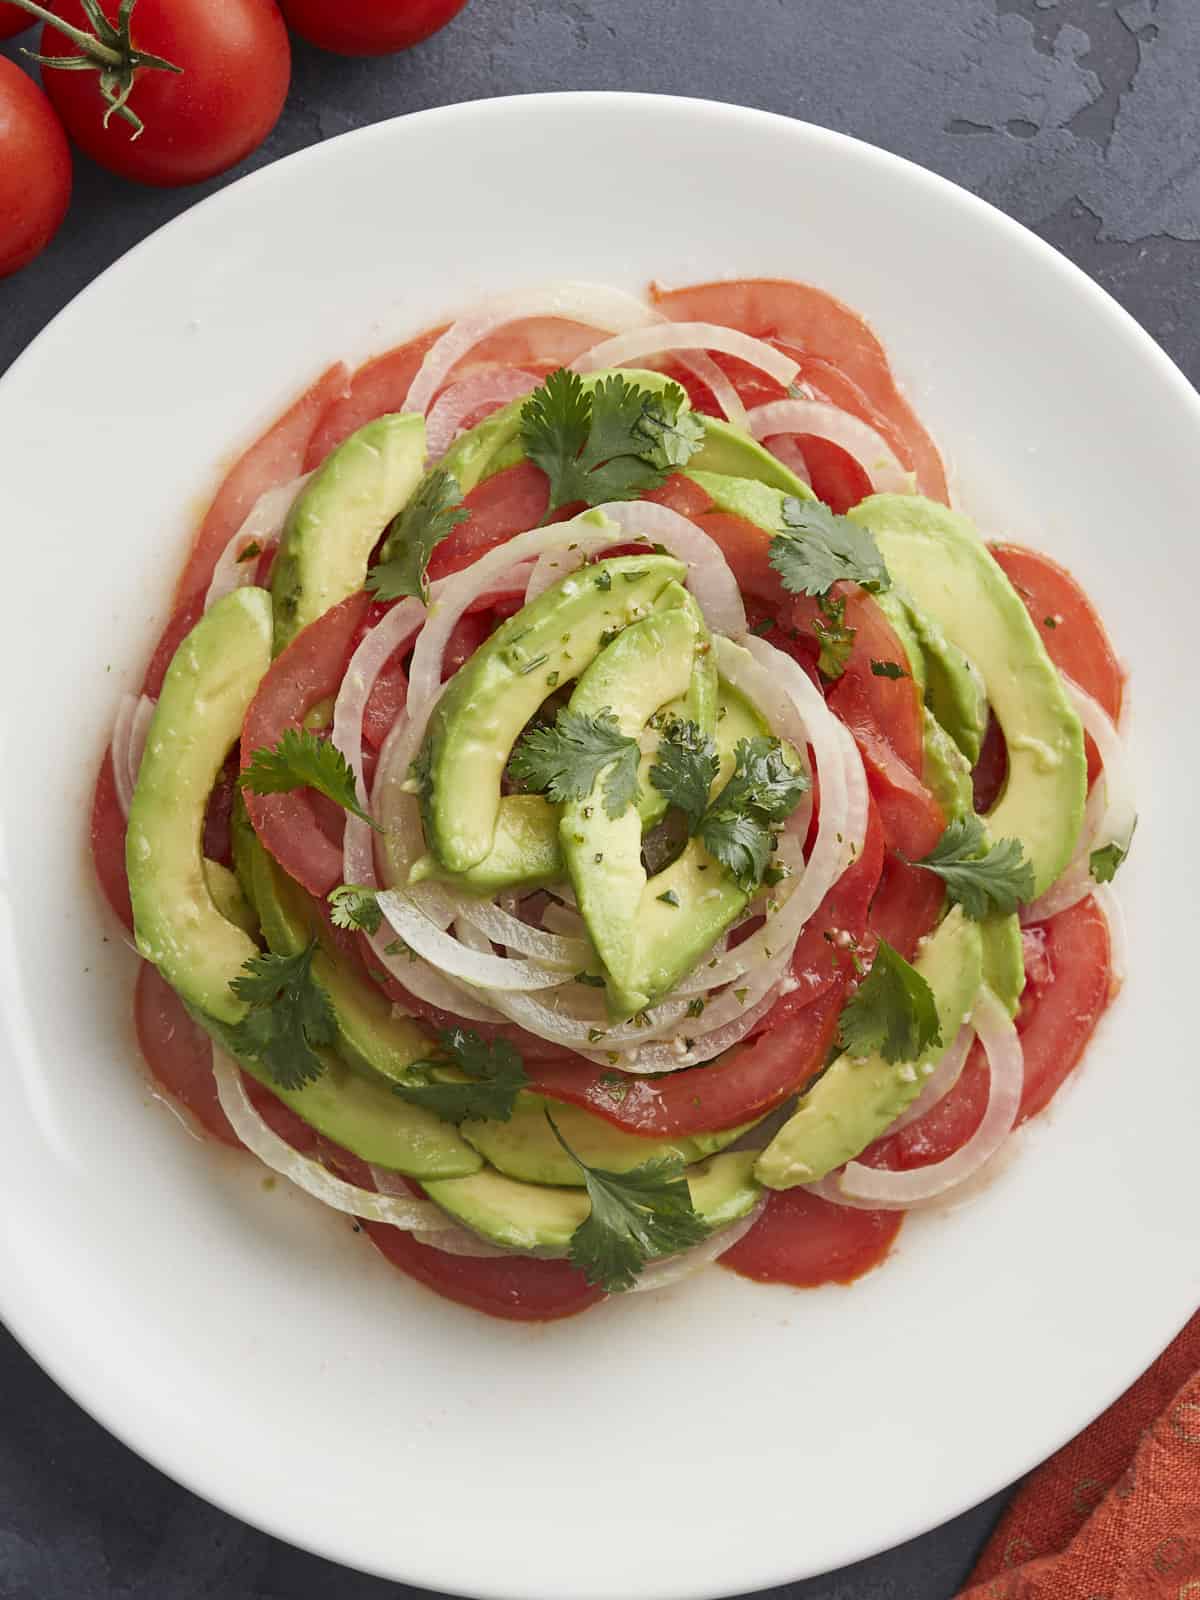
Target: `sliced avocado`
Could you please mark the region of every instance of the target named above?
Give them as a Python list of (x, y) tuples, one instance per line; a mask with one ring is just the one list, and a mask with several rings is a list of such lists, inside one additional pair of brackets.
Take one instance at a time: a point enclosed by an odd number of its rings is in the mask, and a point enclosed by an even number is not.
[(917, 496), (877, 495), (862, 502), (848, 514), (872, 531), (893, 577), (979, 671), (1008, 746), (1009, 768), (1005, 789), (986, 821), (993, 838), (1018, 837), (1034, 871), (1034, 895), (1044, 893), (1070, 859), (1080, 832), (1086, 795), (1086, 768), (1082, 727), (1024, 604), (969, 522), (942, 506)]
[(794, 493), (750, 478), (737, 477), (701, 470), (690, 466), (682, 473), (710, 496), (717, 510), (743, 519), (772, 534), (778, 534), (784, 527), (782, 506), (785, 500), (796, 497)]
[[(528, 397), (520, 397), (491, 415), (456, 439), (439, 464), (454, 474), (464, 494), (500, 471), (519, 463), (524, 457), (520, 436), (521, 413)], [(673, 382), (662, 373), (639, 369), (610, 369), (587, 375), (580, 380), (586, 393), (609, 378), (617, 376), (644, 389), (659, 393)]]
[(978, 760), (987, 723), (988, 709), (986, 688), (982, 676), (962, 649), (951, 641), (937, 622), (914, 605), (905, 605), (905, 609), (916, 637), (924, 664), (923, 689), (927, 705), (973, 767)]
[(150, 727), (130, 810), (126, 842), (126, 860), (137, 945), (187, 1003), (226, 1022), (236, 1022), (246, 1008), (229, 990), (229, 980), (258, 949), (245, 930), (227, 919), (215, 904), (207, 882), (201, 845), (207, 800), (231, 746), (237, 741), (249, 703), (270, 662), (271, 606), (267, 592), (246, 586), (224, 597), (206, 613), (180, 644), (170, 664)]
[[(430, 1198), (469, 1229), (487, 1239), (511, 1249), (554, 1257), (568, 1254), (571, 1236), (590, 1214), (590, 1204), (583, 1189), (526, 1184), (487, 1167), (475, 1176), (423, 1185)], [(720, 1154), (686, 1170), (694, 1208), (711, 1231), (747, 1216), (762, 1192), (753, 1175), (754, 1151)]]
[(982, 943), (983, 981), (1005, 1006), (1011, 1016), (1016, 1014), (1025, 982), (1025, 974), (1019, 916), (1015, 913), (1007, 916), (994, 915), (979, 923)]
[(491, 849), (480, 863), (464, 872), (454, 874), (441, 867), (433, 855), (427, 852), (415, 862), (409, 873), (408, 882), (415, 883), (430, 879), (442, 880), (464, 891), (488, 897), (504, 889), (518, 887), (533, 889), (562, 880), (565, 874), (558, 838), (558, 810), (540, 794), (511, 794), (501, 798)]
[(219, 862), (205, 857), (202, 864), (206, 884), (214, 905), (224, 918), (252, 936), (257, 933), (259, 925), (257, 916), (236, 875)]
[(880, 608), (901, 643), (904, 659), (900, 664), (906, 668), (923, 694), (926, 688), (926, 666), (924, 654), (912, 624), (910, 610), (892, 588), (872, 597)]
[[(756, 441), (731, 423), (702, 415), (706, 436), (705, 442), (692, 457), (685, 475), (691, 477), (699, 474), (706, 480), (715, 474), (731, 482), (750, 481), (782, 492), (783, 496), (804, 499), (815, 499), (812, 488)], [(736, 515), (750, 516), (748, 512), (739, 510), (734, 505), (722, 504), (714, 494), (720, 508)], [(778, 527), (778, 521), (761, 525)]]
[(956, 906), (922, 945), (914, 965), (934, 991), (942, 1038), (913, 1063), (889, 1063), (878, 1052), (861, 1059), (843, 1051), (800, 1099), (798, 1108), (758, 1158), (755, 1174), (767, 1187), (783, 1189), (814, 1182), (863, 1152), (917, 1096), (934, 1063), (954, 1039), (975, 1003), (982, 979), (982, 942), (979, 929)]
[(548, 1101), (534, 1093), (521, 1092), (509, 1122), (471, 1120), (461, 1125), (462, 1136), (502, 1175), (528, 1183), (574, 1187), (583, 1186), (583, 1174), (554, 1137), (543, 1113), (548, 1105), (565, 1141), (587, 1165), (621, 1173), (650, 1159), (677, 1157), (686, 1164), (702, 1160), (731, 1144), (753, 1124), (711, 1133), (660, 1139), (628, 1133), (588, 1110), (563, 1102)]
[(271, 587), (275, 610), (275, 649), (277, 653), (306, 625), (363, 587), (371, 551), (388, 524), (409, 500), (422, 475), (425, 453), (425, 421), (420, 415), (388, 414), (364, 425), (333, 451), (303, 489), (289, 513), (274, 566)]
[[(501, 781), (510, 751), (520, 732), (555, 688), (574, 680), (595, 658), (607, 636), (648, 614), (665, 587), (686, 577), (686, 566), (672, 557), (651, 555), (615, 558), (577, 569), (501, 625), (448, 684), (432, 714), (423, 751), (424, 780), (422, 806), (427, 846), (441, 866), (459, 874), (479, 865), (492, 850), (501, 802)], [(685, 691), (686, 683), (658, 701)]]
[(928, 707), (923, 705), (923, 777), (949, 822), (971, 811), (974, 803), (971, 768), (961, 750)]

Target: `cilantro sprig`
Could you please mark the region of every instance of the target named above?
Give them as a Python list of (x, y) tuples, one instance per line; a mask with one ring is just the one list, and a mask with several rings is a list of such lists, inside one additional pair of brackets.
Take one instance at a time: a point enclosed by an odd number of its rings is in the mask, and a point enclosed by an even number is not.
[(1111, 882), (1116, 872), (1122, 864), (1128, 852), (1128, 847), (1114, 840), (1090, 853), (1089, 860), (1090, 877), (1098, 884)]
[(952, 820), (933, 851), (913, 864), (939, 875), (945, 883), (949, 900), (961, 906), (965, 915), (973, 920), (980, 920), (992, 913), (1011, 914), (1022, 901), (1033, 899), (1034, 877), (1031, 864), (1025, 859), (1021, 842), (1014, 838), (1003, 839), (988, 847), (983, 824), (973, 812)]
[(782, 502), (783, 530), (770, 541), (769, 560), (790, 592), (817, 596), (826, 595), (838, 580), (849, 580), (872, 592), (883, 592), (892, 586), (885, 562), (870, 531), (847, 517), (836, 514), (823, 502), (789, 497)]
[(695, 1211), (682, 1160), (677, 1156), (650, 1160), (621, 1173), (590, 1166), (584, 1162), (564, 1139), (548, 1108), (545, 1115), (557, 1141), (582, 1173), (591, 1208), (590, 1216), (572, 1233), (569, 1250), (570, 1260), (583, 1271), (588, 1281), (612, 1293), (631, 1289), (647, 1260), (676, 1253), (698, 1243), (708, 1236), (709, 1228)]
[(314, 1049), (334, 1044), (337, 1033), (336, 1018), (327, 993), (312, 976), (311, 967), (317, 944), (315, 938), (301, 951), (291, 957), (267, 953), (250, 958), (228, 987), (250, 1007), (248, 1014), (231, 1029), (231, 1043), (236, 1053), (259, 1060), (279, 1087), (293, 1091), (319, 1078), (325, 1068)]
[(344, 756), (331, 741), (321, 739), (310, 730), (287, 728), (274, 747), (261, 747), (253, 752), (251, 762), (240, 775), (239, 784), (257, 794), (288, 792), (305, 787), (312, 787), (378, 831), (380, 827), (357, 802), (354, 776)]
[(710, 789), (719, 769), (719, 759), (715, 744), (694, 721), (674, 719), (664, 729), (657, 749), (655, 762), (649, 769), (649, 782), (685, 815), (689, 833), (694, 833), (707, 806)]
[(774, 827), (785, 820), (811, 785), (806, 774), (789, 766), (779, 740), (765, 735), (739, 741), (735, 751), (735, 771), (706, 810), (696, 830), (706, 849), (727, 869), (744, 892), (752, 892), (763, 879), (774, 843)]
[(428, 600), (427, 566), (434, 548), (471, 515), (462, 502), (462, 492), (457, 478), (447, 469), (438, 466), (427, 474), (408, 503), (393, 520), (382, 547), (379, 560), (367, 573), (366, 585), (380, 600), (389, 601), (411, 595)]
[[(395, 1095), (434, 1112), (442, 1120), (456, 1124), (468, 1119), (510, 1120), (519, 1091), (529, 1083), (521, 1055), (513, 1045), (503, 1039), (487, 1042), (473, 1029), (453, 1028), (436, 1033), (443, 1057), (416, 1061), (406, 1070), (409, 1081), (392, 1085)], [(457, 1069), (465, 1081), (448, 1080), (437, 1076), (449, 1067)]]
[(882, 937), (870, 970), (840, 1014), (839, 1030), (841, 1045), (852, 1055), (865, 1056), (877, 1051), (890, 1063), (915, 1061), (931, 1046), (941, 1041), (941, 1030), (934, 995), (926, 979)]
[(528, 790), (546, 793), (553, 803), (585, 799), (591, 794), (601, 773), (609, 767), (603, 786), (605, 814), (615, 820), (636, 800), (640, 749), (636, 740), (622, 733), (613, 713), (607, 707), (593, 716), (561, 708), (553, 725), (532, 727), (517, 743), (509, 760), (509, 775)]
[(670, 471), (685, 464), (704, 439), (703, 424), (686, 407), (686, 397), (680, 386), (671, 383), (661, 392), (650, 391), (616, 374), (587, 389), (577, 374), (558, 368), (530, 396), (521, 409), (521, 442), (529, 460), (546, 472), (551, 487), (547, 515), (560, 506), (581, 501), (589, 505), (635, 498), (661, 485)]
[(382, 912), (377, 900), (377, 891), (367, 886), (354, 884), (344, 884), (331, 891), (328, 897), (331, 906), (330, 917), (336, 927), (373, 934), (378, 931), (382, 921)]

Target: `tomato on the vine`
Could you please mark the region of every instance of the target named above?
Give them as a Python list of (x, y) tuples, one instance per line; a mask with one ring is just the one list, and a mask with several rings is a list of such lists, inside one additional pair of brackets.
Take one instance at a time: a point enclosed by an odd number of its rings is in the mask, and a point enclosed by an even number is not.
[(17, 7), (0, 1), (0, 39), (11, 38), (33, 26), (35, 18)]
[(448, 23), (464, 6), (467, 0), (280, 0), (280, 5), (289, 26), (310, 43), (334, 53), (356, 56), (382, 55), (401, 50), (425, 40)]
[(18, 270), (39, 254), (60, 227), (68, 207), (72, 185), (72, 165), (67, 139), (48, 99), (32, 79), (11, 61), (0, 57), (0, 278)]
[(93, 159), (119, 175), (154, 185), (173, 186), (202, 181), (233, 166), (261, 144), (278, 120), (290, 83), (291, 58), (287, 30), (272, 0), (137, 0), (124, 31), (114, 18), (115, 0), (102, 0), (101, 9), (109, 24), (97, 37), (80, 0), (53, 0), (60, 27), (44, 26), (38, 47), (41, 57), (85, 57), (98, 71), (43, 68), (45, 88), (73, 140)]

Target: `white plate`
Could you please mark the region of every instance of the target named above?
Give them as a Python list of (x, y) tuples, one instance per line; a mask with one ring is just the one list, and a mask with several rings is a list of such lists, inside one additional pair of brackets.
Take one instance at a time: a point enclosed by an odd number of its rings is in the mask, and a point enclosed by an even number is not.
[[(4, 1016), (0, 1081), (0, 1310), (55, 1380), (134, 1449), (210, 1500), (296, 1544), (410, 1584), (520, 1599), (716, 1596), (812, 1575), (919, 1533), (1013, 1480), (1104, 1408), (1164, 1346), (1200, 1299), (1200, 1212), (1194, 1191), (1200, 1084), (1189, 1034), (1194, 977), (1195, 599), (1200, 583), (1195, 507), (1200, 401), (1136, 325), (1071, 265), (999, 213), (916, 167), (823, 130), (724, 105), (596, 94), (499, 100), (425, 113), (330, 141), (234, 184), (138, 247), (66, 309), (0, 383), (0, 519), (7, 566), (0, 637), (7, 708), (0, 808)], [(86, 797), (120, 690), (134, 683), (163, 615), (189, 531), (222, 466), (330, 359), (373, 352), (492, 290), (567, 275), (633, 286), (738, 274), (787, 274), (823, 284), (869, 315), (954, 471), (957, 498), (989, 531), (1042, 546), (1074, 568), (1094, 594), (1132, 668), (1144, 822), (1119, 889), (1128, 910), (1132, 971), (1078, 1078), (1010, 1171), (972, 1209), (906, 1225), (893, 1260), (854, 1288), (807, 1293), (751, 1285), (722, 1272), (542, 1329), (493, 1322), (434, 1298), (300, 1195), (265, 1190), (251, 1163), (190, 1140), (139, 1079), (128, 1011), (133, 959), (102, 915), (84, 862)]]

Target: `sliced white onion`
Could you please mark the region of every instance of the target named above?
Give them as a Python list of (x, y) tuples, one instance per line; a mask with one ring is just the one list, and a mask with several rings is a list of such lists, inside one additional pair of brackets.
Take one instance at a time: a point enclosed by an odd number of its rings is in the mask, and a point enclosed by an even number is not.
[(530, 925), (491, 902), (466, 895), (452, 896), (456, 917), (466, 921), (486, 935), (490, 941), (534, 958), (548, 966), (561, 966), (573, 974), (579, 972), (592, 958), (594, 953), (586, 938), (566, 937)]
[(497, 956), (489, 950), (473, 949), (439, 928), (427, 918), (407, 893), (393, 889), (380, 893), (377, 903), (394, 932), (416, 953), (432, 963), (444, 975), (467, 982), (477, 989), (528, 992), (554, 987), (571, 980), (571, 973), (535, 961)]
[(155, 701), (144, 695), (137, 697), (127, 694), (122, 696), (110, 744), (116, 797), (123, 817), (127, 820), (146, 742), (156, 705)]
[[(385, 931), (368, 937), (375, 957), (386, 971), (414, 998), (465, 1020), (501, 1024), (507, 1020), (504, 1015), (486, 1004), (466, 986), (454, 982), (431, 963), (417, 956), (404, 953), (389, 953), (387, 947), (394, 942)], [(400, 1012), (402, 1007), (393, 1007)]]
[(1093, 894), (1108, 924), (1110, 944), (1110, 969), (1113, 983), (1118, 986), (1124, 982), (1127, 972), (1128, 935), (1123, 909), (1110, 883), (1093, 886)]
[(920, 1119), (946, 1096), (959, 1080), (975, 1038), (974, 1031), (969, 1024), (964, 1024), (953, 1042), (936, 1063), (930, 1063), (927, 1069), (928, 1076), (920, 1094), (904, 1112), (888, 1126), (888, 1133), (894, 1133)]
[(477, 309), (454, 323), (429, 349), (408, 391), (402, 411), (426, 413), (435, 395), (458, 362), (490, 334), (513, 322), (542, 317), (557, 317), (616, 334), (652, 321), (656, 313), (634, 296), (607, 286), (567, 281), (531, 289), (524, 289), (490, 299)]
[(683, 350), (719, 351), (737, 358), (772, 377), (786, 389), (798, 376), (799, 364), (773, 346), (732, 328), (713, 323), (668, 321), (637, 328), (604, 341), (576, 358), (572, 369), (582, 374), (626, 365)]
[(520, 368), (506, 367), (493, 370), (483, 370), (447, 387), (429, 410), (426, 421), (426, 451), (431, 462), (441, 459), (462, 429), (465, 418), (485, 407), (493, 410), (531, 392), (539, 383), (537, 376)]
[(748, 413), (734, 385), (717, 363), (706, 352), (686, 351), (678, 354), (678, 363), (707, 386), (729, 422), (744, 432), (749, 432)]
[(215, 1045), (213, 1049), (213, 1070), (220, 1105), (240, 1141), (268, 1167), (333, 1210), (406, 1229), (437, 1229), (448, 1224), (443, 1213), (431, 1203), (413, 1198), (378, 1194), (345, 1182), (317, 1162), (297, 1152), (269, 1127), (249, 1100), (237, 1063)]
[[(682, 1034), (669, 1041), (652, 1041), (629, 1052), (619, 1052), (615, 1062), (610, 1054), (597, 1052), (595, 1048), (579, 1052), (597, 1064), (608, 1065), (631, 1074), (663, 1074), (706, 1063), (743, 1040), (771, 1009), (784, 991), (784, 985), (777, 981), (752, 1004), (749, 994), (739, 1017), (702, 1034), (685, 1036), (693, 1041), (689, 1048)], [(727, 989), (721, 999), (730, 993)]]
[(765, 1203), (765, 1195), (745, 1217), (715, 1231), (690, 1250), (671, 1256), (648, 1262), (628, 1292), (653, 1292), (677, 1282), (717, 1260), (745, 1236), (758, 1220)]
[(258, 498), (245, 520), (228, 542), (214, 568), (204, 606), (206, 611), (227, 594), (253, 581), (256, 565), (255, 559), (240, 559), (247, 547), (254, 543), (262, 549), (280, 538), (288, 514), (297, 496), (311, 477), (311, 472), (267, 491)]
[(852, 414), (822, 401), (790, 399), (772, 402), (755, 408), (749, 413), (750, 430), (757, 440), (764, 441), (782, 434), (809, 434), (823, 438), (839, 446), (855, 459), (867, 475), (875, 492), (912, 493), (913, 477), (900, 464), (890, 447), (877, 431)]
[(1020, 1106), (1024, 1077), (1023, 1049), (1015, 1027), (1002, 1003), (985, 988), (977, 999), (971, 1021), (987, 1055), (990, 1077), (989, 1099), (981, 1124), (966, 1143), (943, 1161), (904, 1172), (893, 1172), (872, 1168), (856, 1161), (848, 1164), (840, 1174), (824, 1181), (823, 1196), (839, 1203), (870, 1209), (910, 1209), (934, 1202), (951, 1189), (973, 1176), (995, 1155), (1013, 1129)]
[(695, 524), (674, 510), (653, 502), (609, 502), (597, 508), (629, 536), (659, 543), (688, 567), (687, 584), (712, 631), (740, 640), (747, 630), (743, 600), (735, 578), (716, 542)]
[[(435, 1230), (425, 1227), (410, 1230), (415, 1241), (441, 1250), (445, 1253), (484, 1259), (501, 1257), (515, 1253), (486, 1241), (443, 1216)], [(411, 1194), (400, 1175), (382, 1167), (371, 1166), (370, 1170), (379, 1194), (411, 1198)]]

